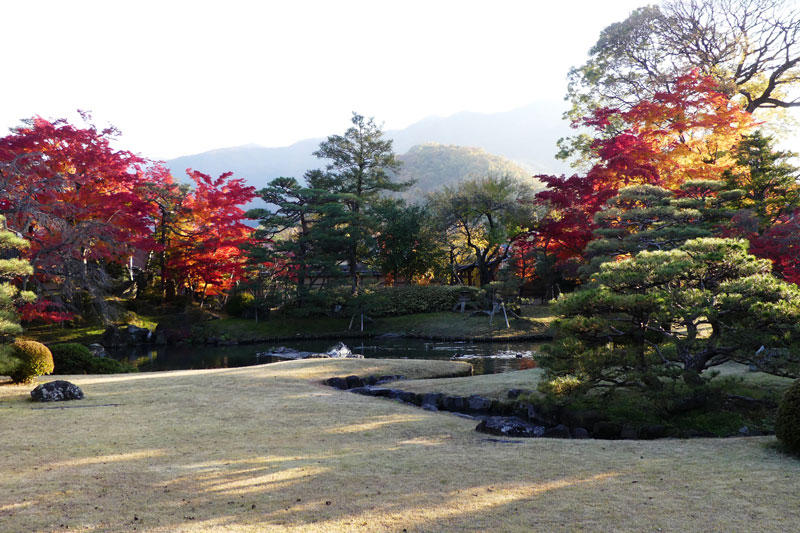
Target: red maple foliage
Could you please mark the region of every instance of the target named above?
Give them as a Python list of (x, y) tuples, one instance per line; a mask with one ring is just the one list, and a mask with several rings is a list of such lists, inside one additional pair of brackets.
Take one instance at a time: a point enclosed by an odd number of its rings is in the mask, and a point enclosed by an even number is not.
[(151, 223), (155, 208), (148, 196), (148, 187), (155, 183), (162, 185), (169, 177), (152, 172), (148, 161), (130, 152), (115, 149), (110, 145), (118, 132), (112, 128), (100, 130), (90, 123), (85, 127), (77, 127), (62, 119), (51, 122), (38, 117), (27, 121), (0, 141), (0, 194), (3, 198), (2, 208), (10, 225), (32, 243), (28, 254), (38, 276), (62, 281), (81, 276), (81, 265), (97, 260), (123, 261), (138, 249), (147, 249), (153, 246)]
[(186, 288), (203, 296), (219, 294), (229, 288), (244, 275), (246, 256), (241, 247), (250, 237), (253, 229), (242, 223), (245, 213), (241, 207), (256, 196), (254, 187), (246, 186), (243, 179), (233, 178), (231, 172), (225, 173), (216, 178), (188, 168), (187, 173), (195, 184), (195, 189), (184, 198), (181, 213), (173, 227), (174, 235), (167, 250), (167, 271), (177, 286)]

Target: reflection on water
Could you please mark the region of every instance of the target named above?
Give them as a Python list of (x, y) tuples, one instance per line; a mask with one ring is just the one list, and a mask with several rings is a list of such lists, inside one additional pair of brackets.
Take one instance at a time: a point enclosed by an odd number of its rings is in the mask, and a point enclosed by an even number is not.
[[(353, 353), (359, 353), (368, 358), (399, 358), (449, 360), (453, 358), (472, 364), (476, 374), (497, 373), (536, 367), (535, 355), (543, 343), (523, 342), (494, 343), (438, 342), (415, 339), (393, 338), (353, 340), (346, 344)], [(128, 361), (144, 371), (238, 367), (273, 361), (257, 357), (256, 353), (271, 351), (280, 346), (300, 351), (327, 352), (337, 344), (333, 340), (315, 341), (292, 341), (232, 346), (191, 346), (137, 347), (108, 352), (115, 358)]]

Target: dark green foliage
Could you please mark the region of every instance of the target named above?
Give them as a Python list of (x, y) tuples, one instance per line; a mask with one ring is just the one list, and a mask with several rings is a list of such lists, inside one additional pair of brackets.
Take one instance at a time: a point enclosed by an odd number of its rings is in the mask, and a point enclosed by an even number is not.
[(728, 188), (740, 190), (742, 194), (737, 200), (736, 207), (751, 211), (758, 218), (759, 232), (777, 221), (779, 217), (792, 212), (800, 206), (800, 186), (798, 186), (798, 168), (789, 162), (797, 155), (791, 152), (775, 150), (773, 138), (757, 131), (751, 135), (745, 135), (736, 150), (737, 168), (724, 174)]
[(533, 203), (533, 190), (529, 185), (508, 176), (489, 176), (463, 182), (457, 187), (446, 187), (430, 197), (434, 216), (452, 251), (452, 257), (463, 258), (454, 268), (472, 265), (477, 269), (481, 286), (491, 283), (499, 266), (509, 257), (514, 241), (523, 236), (534, 222), (538, 210)]
[(477, 287), (425, 285), (403, 285), (401, 286), (385, 287), (373, 290), (366, 289), (359, 295), (354, 297), (344, 288), (320, 291), (309, 294), (303, 307), (289, 306), (283, 310), (286, 315), (299, 318), (317, 316), (329, 316), (334, 315), (349, 316), (363, 310), (365, 314), (373, 318), (443, 311), (450, 311), (459, 300), (461, 294), (466, 291), (474, 301), (480, 297), (481, 291)]
[(800, 380), (797, 380), (784, 395), (779, 405), (776, 423), (776, 437), (793, 452), (800, 453)]
[(433, 222), (429, 208), (415, 205), (407, 206), (402, 202), (388, 200), (377, 204), (372, 210), (379, 222), (377, 240), (377, 257), (371, 262), (380, 268), (383, 274), (392, 276), (395, 281), (402, 280), (410, 281), (414, 278), (428, 273), (441, 275), (446, 268), (447, 252), (433, 226)]
[(452, 286), (418, 285), (409, 285), (383, 288), (370, 292), (366, 292), (358, 297), (347, 302), (348, 309), (357, 310), (360, 305), (369, 316), (375, 317), (392, 316), (443, 311), (450, 311), (459, 300), (460, 295), (465, 291), (472, 294), (472, 298), (477, 299), (481, 291), (474, 287)]
[(225, 311), (230, 315), (237, 317), (242, 317), (254, 307), (256, 303), (255, 297), (250, 292), (236, 292), (228, 297), (225, 307)]
[(360, 282), (359, 264), (363, 264), (371, 251), (372, 239), (378, 223), (369, 211), (382, 194), (388, 192), (400, 192), (408, 188), (413, 182), (394, 182), (391, 175), (401, 168), (392, 148), (392, 140), (384, 138), (382, 129), (372, 120), (353, 112), (352, 125), (343, 135), (330, 135), (313, 155), (328, 161), (326, 172), (320, 173), (316, 182), (318, 187), (334, 195), (336, 203), (344, 209), (336, 213), (337, 224), (330, 224), (331, 217), (324, 213), (321, 219), (327, 219), (329, 232), (340, 240), (341, 259), (346, 261), (351, 282), (351, 291), (354, 295), (358, 293)]
[(54, 367), (51, 351), (44, 345), (38, 342), (17, 339), (12, 345), (12, 357), (20, 361), (9, 375), (15, 383), (26, 383), (34, 381), (37, 376), (48, 374), (52, 372)]
[(55, 368), (53, 372), (60, 375), (79, 374), (107, 374), (136, 372), (135, 366), (109, 358), (95, 357), (86, 346), (76, 343), (65, 343), (51, 346), (51, 350)]
[(247, 213), (248, 218), (259, 219), (259, 226), (253, 236), (253, 241), (247, 248), (250, 259), (259, 271), (259, 279), (267, 284), (280, 280), (294, 285), (296, 298), (301, 307), (309, 286), (322, 277), (331, 277), (338, 272), (336, 265), (345, 243), (342, 233), (337, 226), (344, 221), (344, 211), (336, 196), (321, 189), (320, 181), (326, 181), (321, 171), (311, 171), (304, 174), (308, 187), (301, 186), (294, 178), (281, 177), (274, 180), (258, 193), (266, 203), (276, 206), (276, 210), (254, 209)]
[(661, 252), (641, 252), (631, 259), (602, 265), (595, 284), (559, 299), (556, 312), (564, 317), (558, 324), (558, 338), (539, 362), (548, 370), (552, 388), (560, 386), (565, 380), (574, 382), (573, 391), (584, 391), (596, 387), (637, 387), (647, 391), (657, 391), (665, 380), (683, 379), (688, 385), (697, 386), (704, 382), (702, 371), (729, 361), (755, 364), (765, 371), (781, 375), (798, 375), (798, 361), (792, 349), (797, 347), (800, 316), (800, 289), (770, 275), (771, 263), (748, 254), (746, 241), (706, 238), (690, 240), (677, 249)]
[(613, 260), (616, 256), (635, 253), (645, 250), (665, 250), (673, 248), (692, 238), (711, 236), (711, 231), (703, 222), (703, 212), (697, 206), (687, 207), (685, 201), (679, 204), (674, 201), (674, 194), (668, 190), (657, 186), (645, 184), (625, 187), (619, 190), (618, 194), (607, 201), (608, 207), (595, 214), (594, 221), (599, 227), (594, 233), (597, 238), (588, 243), (585, 253), (590, 260), (581, 270), (586, 276), (598, 271), (601, 264)]

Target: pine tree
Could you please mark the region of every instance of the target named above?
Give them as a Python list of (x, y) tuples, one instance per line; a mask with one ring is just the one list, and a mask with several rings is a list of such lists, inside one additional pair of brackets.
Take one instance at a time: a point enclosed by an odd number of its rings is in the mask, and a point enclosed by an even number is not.
[(16, 309), (17, 304), (31, 302), (35, 299), (34, 293), (27, 291), (20, 291), (14, 283), (15, 279), (33, 274), (33, 269), (28, 261), (19, 257), (20, 251), (28, 248), (28, 242), (13, 232), (7, 229), (5, 216), (0, 215), (0, 341), (9, 339), (22, 331)]
[(367, 119), (353, 112), (352, 125), (343, 135), (334, 135), (327, 138), (313, 154), (319, 158), (331, 161), (326, 168), (327, 172), (318, 180), (318, 184), (337, 196), (337, 200), (345, 209), (346, 220), (337, 225), (345, 239), (344, 254), (352, 284), (352, 294), (358, 294), (360, 280), (359, 267), (373, 248), (372, 238), (379, 223), (370, 212), (370, 208), (384, 192), (396, 192), (406, 190), (412, 182), (392, 182), (391, 172), (399, 170), (400, 164), (392, 149), (392, 140), (383, 138), (383, 133), (373, 118)]

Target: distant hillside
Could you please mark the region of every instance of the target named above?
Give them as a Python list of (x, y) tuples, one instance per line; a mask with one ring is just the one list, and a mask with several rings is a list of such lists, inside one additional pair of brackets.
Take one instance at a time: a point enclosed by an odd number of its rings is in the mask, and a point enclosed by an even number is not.
[[(387, 130), (386, 135), (393, 139), (395, 152), (401, 154), (415, 146), (430, 143), (478, 147), (489, 153), (505, 157), (534, 173), (562, 173), (568, 171), (566, 165), (554, 159), (557, 138), (569, 134), (569, 128), (561, 119), (561, 103), (544, 102), (507, 112), (486, 114), (466, 112), (446, 117), (430, 117), (401, 130)], [(301, 178), (306, 170), (324, 167), (324, 162), (311, 155), (323, 139), (307, 139), (286, 147), (271, 148), (254, 145), (225, 148), (169, 160), (167, 164), (176, 178), (183, 179), (186, 167), (214, 175), (230, 171), (260, 189), (277, 176), (290, 176)], [(343, 122), (342, 131), (347, 124)]]
[(503, 157), (491, 154), (480, 148), (430, 143), (411, 147), (408, 152), (397, 157), (403, 164), (398, 176), (399, 180), (415, 179), (416, 183), (401, 195), (411, 201), (423, 198), (426, 194), (448, 185), (452, 186), (465, 179), (493, 175), (497, 176), (508, 175), (526, 181), (532, 181), (532, 172), (518, 164)]

